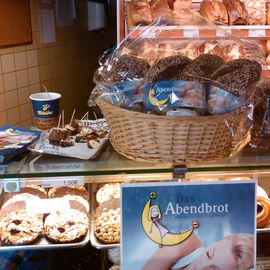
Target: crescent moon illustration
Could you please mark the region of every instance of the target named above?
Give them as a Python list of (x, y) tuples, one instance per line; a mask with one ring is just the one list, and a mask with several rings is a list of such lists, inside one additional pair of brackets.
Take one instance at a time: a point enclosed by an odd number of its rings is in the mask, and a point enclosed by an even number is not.
[(193, 233), (194, 229), (198, 227), (198, 223), (193, 222), (192, 227), (192, 228), (184, 232), (180, 233), (174, 233), (170, 232), (166, 233), (162, 238), (157, 227), (153, 225), (153, 221), (149, 219), (148, 214), (149, 216), (149, 211), (151, 206), (151, 202), (152, 198), (150, 198), (146, 203), (143, 210), (142, 215), (142, 222), (143, 228), (146, 234), (151, 240), (160, 245), (168, 245), (166, 246), (176, 245), (184, 241), (185, 240)]
[(152, 85), (151, 85), (148, 96), (150, 103), (155, 106), (161, 106), (165, 104), (169, 99), (168, 96), (166, 99), (160, 100), (159, 100), (155, 97), (156, 93)]

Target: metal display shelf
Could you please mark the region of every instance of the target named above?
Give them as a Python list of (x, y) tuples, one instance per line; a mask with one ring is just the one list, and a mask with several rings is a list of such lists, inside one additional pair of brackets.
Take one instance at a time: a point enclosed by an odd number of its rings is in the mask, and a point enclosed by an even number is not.
[[(151, 26), (151, 36), (148, 36), (148, 38), (154, 38), (158, 36), (158, 38), (164, 38), (168, 39), (183, 38), (222, 38), (224, 35), (224, 31), (220, 31), (212, 29), (209, 29), (205, 26), (200, 27), (188, 26), (163, 26), (161, 31), (160, 27)], [(270, 38), (270, 25), (238, 25), (236, 26), (219, 26), (219, 27), (232, 35), (236, 37), (243, 38), (247, 38), (266, 39)], [(128, 33), (130, 36), (130, 38), (135, 38), (145, 31), (146, 28), (149, 28), (149, 26), (140, 26), (136, 27), (128, 27)]]
[(270, 170), (270, 155), (269, 151), (265, 150), (252, 149), (248, 148), (243, 150), (235, 156), (227, 159), (211, 162), (203, 162), (195, 164), (190, 164), (175, 166), (172, 164), (140, 162), (131, 160), (124, 157), (119, 154), (109, 145), (95, 160), (85, 160), (47, 155), (34, 155), (29, 152), (26, 156), (21, 157), (7, 165), (0, 166), (0, 172), (3, 178), (9, 178), (18, 177), (22, 178), (29, 177), (73, 176), (93, 176), (96, 180), (98, 176), (102, 178), (106, 177), (110, 178), (111, 175), (126, 175), (132, 182), (136, 177), (132, 179), (132, 175), (135, 175), (143, 181), (152, 180), (156, 177), (162, 176), (156, 180), (172, 179), (173, 175), (182, 174), (186, 172), (211, 171), (217, 171)]

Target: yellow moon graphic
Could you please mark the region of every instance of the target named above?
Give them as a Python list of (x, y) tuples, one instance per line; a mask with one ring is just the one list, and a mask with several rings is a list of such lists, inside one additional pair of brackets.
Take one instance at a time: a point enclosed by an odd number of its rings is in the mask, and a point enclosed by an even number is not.
[(188, 238), (192, 233), (197, 226), (196, 226), (194, 222), (194, 226), (190, 229), (184, 232), (180, 233), (175, 233), (169, 232), (166, 234), (161, 238), (160, 232), (159, 232), (158, 228), (154, 225), (152, 220), (149, 220), (149, 212), (151, 205), (151, 200), (153, 199), (149, 199), (145, 205), (142, 214), (142, 224), (145, 232), (150, 239), (156, 243), (160, 245), (168, 245), (166, 246), (176, 245), (182, 242)]
[(151, 104), (155, 106), (161, 106), (165, 104), (168, 100), (170, 98), (162, 99), (164, 100), (159, 100), (155, 97), (155, 93), (156, 95), (154, 88), (153, 90), (153, 86), (151, 86), (149, 92), (148, 97)]

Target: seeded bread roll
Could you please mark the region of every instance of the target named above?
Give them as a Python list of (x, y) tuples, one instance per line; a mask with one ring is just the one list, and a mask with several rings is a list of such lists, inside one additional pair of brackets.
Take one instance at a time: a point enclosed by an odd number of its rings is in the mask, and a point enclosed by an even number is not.
[(119, 82), (129, 80), (140, 79), (145, 77), (149, 68), (149, 64), (144, 60), (130, 55), (124, 55), (117, 58), (119, 59), (114, 60), (112, 64), (111, 77), (112, 82)]
[(181, 80), (185, 79), (183, 75), (183, 71), (186, 67), (187, 65), (191, 63), (191, 61), (188, 57), (177, 55), (179, 56), (170, 56), (162, 59), (158, 61), (149, 69), (148, 76), (148, 81), (152, 82), (166, 80)]
[(224, 64), (224, 60), (218, 56), (210, 54), (203, 54), (198, 57), (191, 62), (185, 69), (183, 73), (192, 80), (196, 79), (196, 80), (204, 82), (206, 78), (207, 79), (210, 79), (213, 73), (220, 67)]
[(259, 81), (261, 75), (262, 69), (261, 65), (257, 62), (253, 60), (245, 59), (238, 59), (226, 63), (213, 73), (212, 77), (214, 85), (218, 86), (227, 91), (237, 96), (249, 96), (249, 91), (248, 87)]

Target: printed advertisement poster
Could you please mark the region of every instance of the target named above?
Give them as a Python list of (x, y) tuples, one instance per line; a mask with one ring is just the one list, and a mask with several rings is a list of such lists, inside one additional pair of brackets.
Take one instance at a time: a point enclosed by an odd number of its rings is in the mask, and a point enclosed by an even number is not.
[(188, 182), (176, 183), (169, 182), (157, 183), (125, 184), (121, 186), (122, 198), (121, 207), (122, 211), (121, 216), (122, 223), (121, 232), (121, 269), (127, 270), (165, 270), (174, 269), (197, 270), (237, 270), (256, 269), (256, 259), (255, 255), (256, 249), (256, 181), (210, 181), (208, 182)]

